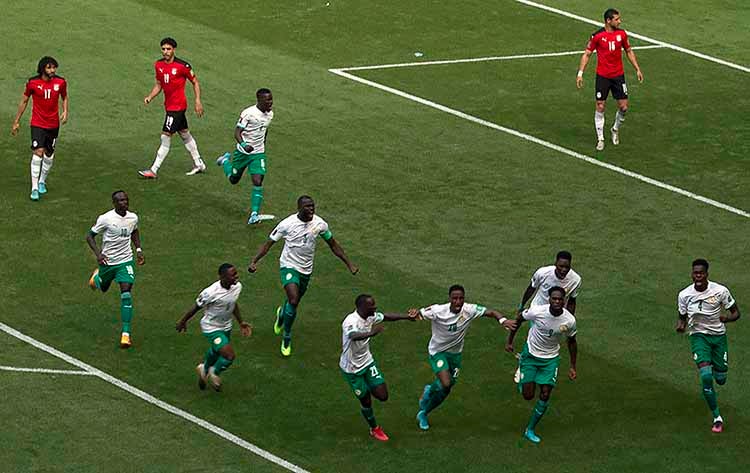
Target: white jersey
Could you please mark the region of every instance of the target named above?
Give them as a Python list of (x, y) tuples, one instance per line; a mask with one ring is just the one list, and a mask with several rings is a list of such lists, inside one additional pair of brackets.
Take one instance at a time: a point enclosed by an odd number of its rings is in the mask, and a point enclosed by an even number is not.
[(530, 285), (537, 290), (535, 296), (532, 300), (530, 307), (549, 304), (549, 299), (548, 292), (550, 288), (557, 286), (562, 287), (565, 291), (566, 298), (576, 298), (581, 284), (581, 277), (571, 268), (564, 279), (559, 279), (555, 272), (556, 267), (553, 265), (539, 268), (533, 275), (531, 279)]
[(106, 257), (108, 266), (124, 263), (133, 259), (133, 252), (131, 246), (131, 235), (138, 227), (138, 218), (136, 214), (127, 210), (124, 217), (120, 215), (113, 209), (99, 216), (91, 231), (96, 234), (102, 234), (102, 248), (101, 253)]
[[(256, 104), (243, 110), (240, 115), (236, 127), (242, 129), (241, 134), (243, 141), (251, 145), (254, 150), (249, 154), (257, 154), (265, 152), (265, 140), (268, 126), (273, 118), (273, 110), (266, 113), (259, 110)], [(237, 150), (244, 154), (248, 154), (238, 143)]]
[(238, 282), (227, 289), (222, 286), (220, 281), (216, 281), (211, 285), (203, 290), (196, 299), (196, 305), (204, 310), (204, 314), (200, 321), (201, 329), (203, 333), (208, 333), (216, 331), (228, 331), (232, 329), (233, 324), (232, 319), (237, 300), (242, 289), (242, 284)]
[(305, 222), (299, 219), (296, 213), (282, 220), (270, 234), (269, 238), (278, 242), (282, 237), (285, 241), (280, 258), (280, 267), (294, 269), (306, 275), (312, 274), (316, 237), (321, 236), (327, 240), (332, 237), (327, 223), (315, 214), (310, 222)]
[(687, 329), (689, 334), (701, 333), (711, 335), (721, 335), (726, 333), (726, 326), (720, 320), (721, 308), (728, 309), (735, 305), (735, 301), (727, 288), (720, 284), (709, 281), (706, 291), (698, 292), (692, 284), (681, 291), (678, 296), (678, 313), (688, 317), (688, 324)]
[(371, 331), (373, 326), (383, 322), (385, 316), (381, 313), (377, 312), (372, 316), (366, 319), (362, 317), (355, 311), (347, 316), (342, 323), (342, 352), (339, 365), (344, 372), (354, 374), (361, 371), (375, 361), (369, 349), (370, 338), (358, 340), (351, 340), (352, 335), (367, 333)]
[(431, 356), (440, 352), (461, 353), (463, 349), (465, 336), (472, 320), (485, 314), (487, 308), (476, 304), (464, 303), (458, 314), (450, 311), (450, 303), (432, 305), (428, 307), (419, 309), (422, 317), (431, 321), (432, 335), (428, 347), (428, 351)]
[(577, 332), (576, 322), (575, 318), (567, 309), (563, 309), (563, 313), (559, 316), (555, 316), (550, 313), (549, 304), (540, 306), (533, 306), (523, 312), (522, 315), (525, 320), (534, 321), (529, 330), (527, 338), (527, 345), (530, 354), (538, 358), (549, 359), (557, 357), (560, 351), (560, 342), (563, 337), (570, 338), (575, 336)]

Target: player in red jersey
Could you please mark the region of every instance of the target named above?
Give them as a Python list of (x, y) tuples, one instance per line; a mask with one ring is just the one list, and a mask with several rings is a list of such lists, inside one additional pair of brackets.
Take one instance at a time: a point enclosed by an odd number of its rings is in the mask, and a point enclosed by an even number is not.
[(160, 168), (170, 149), (172, 136), (176, 131), (180, 135), (186, 148), (192, 157), (194, 164), (192, 169), (185, 174), (192, 175), (204, 172), (206, 167), (200, 156), (196, 142), (189, 131), (186, 117), (187, 101), (185, 94), (185, 81), (191, 81), (195, 97), (195, 112), (198, 117), (203, 117), (203, 107), (201, 102), (199, 82), (190, 64), (176, 57), (175, 52), (178, 43), (172, 38), (168, 37), (161, 40), (160, 44), (163, 58), (154, 63), (156, 82), (151, 91), (144, 99), (144, 104), (148, 105), (160, 92), (164, 91), (166, 114), (161, 136), (161, 144), (158, 148), (154, 162), (150, 168), (138, 171), (140, 175), (148, 179), (155, 179)]
[(593, 52), (597, 51), (596, 88), (596, 108), (594, 121), (597, 135), (597, 142), (596, 149), (600, 151), (604, 149), (605, 104), (610, 90), (618, 105), (618, 109), (612, 129), (612, 141), (614, 145), (619, 145), (619, 130), (628, 109), (628, 97), (627, 86), (625, 82), (622, 58), (623, 48), (628, 59), (634, 68), (639, 82), (643, 82), (643, 75), (637, 62), (635, 54), (628, 41), (627, 33), (618, 27), (621, 23), (621, 17), (617, 10), (610, 8), (604, 12), (604, 27), (596, 31), (591, 37), (581, 58), (576, 80), (576, 84), (579, 89), (583, 87), (583, 74), (586, 66)]
[[(31, 200), (38, 201), (41, 195), (47, 192), (46, 179), (53, 164), (56, 143), (60, 125), (66, 123), (68, 115), (67, 83), (65, 79), (56, 75), (58, 63), (53, 57), (45, 56), (40, 59), (37, 69), (37, 74), (27, 81), (11, 130), (13, 137), (17, 134), (20, 127), (19, 121), (27, 108), (29, 98), (32, 98), (31, 135), (31, 147), (33, 151), (31, 161)], [(59, 101), (62, 97), (63, 113), (59, 115)]]

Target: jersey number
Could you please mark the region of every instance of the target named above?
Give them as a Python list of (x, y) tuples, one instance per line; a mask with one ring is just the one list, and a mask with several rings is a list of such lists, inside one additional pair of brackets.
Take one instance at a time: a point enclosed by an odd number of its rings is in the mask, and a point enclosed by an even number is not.
[(44, 99), (51, 99), (52, 91), (51, 89), (47, 89), (43, 90)]
[(609, 41), (608, 43), (609, 51), (616, 51), (616, 42), (614, 41)]
[(170, 79), (170, 74), (166, 73), (167, 74), (163, 74), (163, 82), (165, 83), (169, 83)]
[(134, 274), (134, 270), (132, 266), (126, 266), (127, 273), (131, 276), (135, 275)]
[(380, 375), (376, 366), (371, 366), (370, 369), (370, 373), (372, 377), (376, 377), (380, 376)]
[(127, 237), (128, 235), (128, 229), (126, 228), (121, 228), (120, 231), (120, 237)]
[(450, 324), (448, 327), (448, 331), (451, 332), (456, 332), (457, 330), (457, 323), (453, 323), (455, 324)]

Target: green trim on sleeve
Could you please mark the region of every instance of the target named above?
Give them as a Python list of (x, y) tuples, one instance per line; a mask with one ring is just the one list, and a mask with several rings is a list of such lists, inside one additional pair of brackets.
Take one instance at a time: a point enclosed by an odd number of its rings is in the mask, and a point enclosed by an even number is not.
[(87, 233), (88, 235), (95, 236), (98, 234), (91, 229), (89, 229)]
[(321, 233), (320, 235), (323, 239), (327, 241), (334, 237), (333, 236), (330, 230), (326, 230), (326, 231)]

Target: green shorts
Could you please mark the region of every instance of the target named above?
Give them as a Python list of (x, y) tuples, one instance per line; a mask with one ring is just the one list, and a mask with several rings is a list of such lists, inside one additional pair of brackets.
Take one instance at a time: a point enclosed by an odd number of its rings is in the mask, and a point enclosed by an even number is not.
[(726, 334), (720, 335), (709, 335), (700, 333), (696, 333), (689, 336), (690, 343), (694, 361), (696, 365), (707, 362), (711, 364), (716, 371), (723, 372), (728, 371), (728, 346)]
[(135, 267), (132, 260), (118, 264), (112, 265), (99, 265), (99, 275), (101, 287), (107, 287), (113, 280), (119, 283), (125, 283), (134, 284), (135, 278)]
[(342, 370), (341, 369), (342, 374), (354, 393), (356, 397), (360, 399), (366, 396), (371, 390), (377, 386), (385, 383), (384, 377), (378, 368), (376, 363), (374, 362), (362, 370), (356, 373), (348, 373)]
[(288, 284), (294, 283), (298, 285), (300, 293), (300, 297), (305, 293), (308, 287), (312, 275), (305, 275), (294, 269), (290, 268), (280, 267), (280, 278), (281, 282), (284, 287)]
[(462, 353), (439, 352), (433, 355), (430, 355), (429, 360), (432, 369), (435, 374), (444, 370), (449, 370), (449, 373), (454, 383), (456, 382), (459, 375), (462, 363)]
[(266, 153), (248, 154), (250, 155), (241, 152), (236, 149), (232, 152), (231, 165), (232, 169), (231, 173), (235, 176), (241, 177), (247, 167), (250, 175), (258, 174), (261, 175), (266, 175)]
[(559, 363), (559, 356), (549, 359), (539, 358), (530, 354), (526, 346), (521, 354), (519, 363), (520, 373), (520, 378), (519, 385), (533, 382), (539, 385), (549, 385), (554, 387), (556, 385)]
[(231, 331), (215, 331), (211, 332), (204, 332), (203, 335), (209, 342), (213, 351), (217, 352), (223, 347), (230, 343), (231, 335)]

